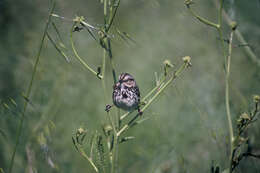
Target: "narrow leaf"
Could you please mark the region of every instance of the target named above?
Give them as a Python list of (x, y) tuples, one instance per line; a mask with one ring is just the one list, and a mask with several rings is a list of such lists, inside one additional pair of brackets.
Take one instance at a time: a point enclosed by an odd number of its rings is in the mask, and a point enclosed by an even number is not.
[(121, 139), (120, 143), (127, 142), (127, 141), (135, 139), (135, 137), (133, 136), (128, 136), (130, 137), (125, 137)]
[(17, 107), (17, 103), (11, 98), (9, 98), (10, 102), (16, 107)]
[(52, 22), (52, 25), (57, 34), (60, 41), (61, 42), (63, 43), (63, 41), (59, 31), (54, 22)]
[(61, 50), (51, 37), (48, 32), (46, 34), (48, 38), (52, 44), (55, 48), (61, 55), (68, 63), (70, 62), (70, 58)]

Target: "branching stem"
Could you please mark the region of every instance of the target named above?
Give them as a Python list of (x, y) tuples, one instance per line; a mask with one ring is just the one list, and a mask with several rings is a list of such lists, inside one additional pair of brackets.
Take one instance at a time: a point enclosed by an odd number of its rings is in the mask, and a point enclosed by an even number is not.
[(218, 29), (219, 27), (219, 25), (212, 22), (200, 16), (196, 13), (194, 12), (190, 6), (191, 5), (186, 5), (191, 14), (201, 22), (211, 27)]
[[(149, 101), (141, 110), (142, 112), (146, 110), (160, 94), (170, 85), (172, 81), (178, 77), (184, 70), (186, 68), (190, 65), (186, 63), (184, 63), (172, 76), (160, 89)], [(137, 115), (131, 119), (128, 123), (121, 128), (120, 131), (118, 131), (117, 135), (118, 137), (124, 132), (132, 126), (130, 125), (133, 125), (136, 119), (140, 116), (138, 112)]]
[[(164, 77), (157, 86), (155, 86), (152, 90), (148, 92), (148, 94), (141, 99), (141, 102), (145, 102), (152, 94), (160, 88), (165, 81), (166, 79), (165, 75)], [(120, 121), (124, 120), (131, 112), (128, 112), (124, 114), (120, 117)]]
[(83, 158), (87, 160), (91, 165), (94, 169), (95, 171), (95, 172), (99, 173), (99, 171), (97, 167), (94, 163), (92, 159), (93, 158), (88, 157), (86, 153), (84, 152), (82, 148), (78, 148), (79, 150), (79, 152)]
[(231, 62), (232, 48), (232, 44), (233, 34), (235, 30), (233, 27), (230, 35), (228, 52), (228, 56), (226, 55), (225, 42), (223, 36), (222, 16), (223, 8), (224, 4), (224, 0), (219, 0), (220, 4), (219, 6), (218, 17), (218, 24), (216, 24), (196, 14), (191, 8), (191, 1), (187, 0), (186, 3), (186, 5), (189, 10), (193, 16), (203, 23), (207, 25), (217, 29), (220, 38), (222, 50), (224, 58), (225, 66), (225, 97), (226, 113), (228, 121), (229, 130), (230, 140), (230, 170), (229, 168), (230, 173), (232, 172), (232, 166), (234, 151), (233, 147), (234, 135), (231, 116), (230, 110), (229, 97), (229, 84), (230, 68)]
[(75, 56), (84, 67), (96, 76), (101, 79), (104, 77), (99, 74), (88, 65), (79, 55), (75, 47), (73, 40), (73, 33), (74, 27), (76, 24), (76, 23), (75, 21), (71, 29), (70, 34), (70, 41), (73, 52)]

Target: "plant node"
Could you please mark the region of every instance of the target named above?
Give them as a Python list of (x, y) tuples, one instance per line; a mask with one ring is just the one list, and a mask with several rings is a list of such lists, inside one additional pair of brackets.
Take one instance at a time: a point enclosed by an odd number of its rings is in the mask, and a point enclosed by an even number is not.
[(234, 32), (236, 30), (237, 26), (237, 22), (233, 21), (230, 23), (231, 30), (232, 29)]
[(195, 3), (191, 0), (185, 0), (184, 3), (187, 7), (187, 8), (191, 7), (189, 6)]
[(188, 65), (188, 67), (191, 67), (192, 66), (191, 61), (191, 57), (190, 56), (186, 56), (182, 58), (184, 62), (184, 63)]
[(254, 94), (253, 99), (255, 103), (259, 103), (260, 101), (260, 96), (259, 95), (255, 95)]
[(166, 66), (164, 67), (168, 67), (171, 68), (175, 66), (169, 61), (171, 60), (166, 59), (168, 60), (166, 60), (162, 63)]

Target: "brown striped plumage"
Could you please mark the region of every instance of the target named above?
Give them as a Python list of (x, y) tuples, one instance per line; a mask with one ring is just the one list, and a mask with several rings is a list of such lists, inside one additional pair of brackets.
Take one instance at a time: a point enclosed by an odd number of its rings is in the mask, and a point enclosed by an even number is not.
[(122, 109), (126, 111), (132, 111), (138, 109), (139, 112), (140, 94), (140, 92), (135, 80), (132, 75), (131, 75), (127, 73), (122, 73), (119, 77), (119, 78), (118, 82), (114, 85), (113, 90), (114, 88), (112, 96), (113, 102), (115, 106)]

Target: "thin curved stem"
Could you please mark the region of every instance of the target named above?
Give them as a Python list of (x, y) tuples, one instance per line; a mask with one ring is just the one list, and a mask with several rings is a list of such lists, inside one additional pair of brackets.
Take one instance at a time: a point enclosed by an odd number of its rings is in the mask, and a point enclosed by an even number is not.
[(234, 135), (232, 122), (230, 110), (229, 95), (229, 85), (230, 67), (231, 63), (232, 47), (233, 34), (234, 30), (232, 30), (230, 36), (229, 41), (228, 56), (226, 55), (225, 44), (223, 36), (222, 17), (222, 13), (224, 2), (224, 0), (220, 0), (220, 5), (218, 15), (218, 21), (219, 26), (218, 30), (221, 42), (222, 49), (225, 62), (225, 97), (226, 113), (228, 121), (229, 132), (230, 138), (230, 165), (229, 172), (231, 173), (232, 171), (232, 165), (234, 152), (233, 145)]
[[(252, 61), (258, 66), (260, 66), (260, 61), (259, 59), (250, 46), (243, 46), (244, 49), (247, 54)], [(246, 40), (245, 39), (241, 33), (237, 28), (234, 33), (239, 42), (243, 45), (247, 44)], [(231, 19), (226, 12), (225, 9), (222, 9), (222, 13), (225, 21), (227, 21), (225, 22), (229, 24), (233, 21)], [(217, 0), (214, 1), (215, 6), (219, 8), (219, 6), (217, 2)]]
[(73, 52), (74, 53), (76, 57), (83, 66), (92, 73), (100, 79), (101, 79), (104, 77), (102, 76), (90, 67), (83, 59), (79, 56), (74, 44), (73, 39), (73, 30), (76, 23), (74, 23), (70, 32), (70, 39), (71, 45)]
[(232, 168), (234, 153), (235, 153), (233, 143), (234, 139), (233, 128), (232, 123), (230, 110), (229, 97), (229, 86), (230, 68), (231, 61), (232, 49), (232, 45), (233, 35), (234, 31), (232, 30), (230, 35), (229, 44), (229, 49), (227, 59), (227, 63), (226, 68), (227, 66), (226, 73), (226, 87), (225, 92), (226, 108), (228, 120), (229, 127), (230, 139), (230, 167), (229, 172), (232, 173)]
[(88, 157), (86, 153), (81, 149), (83, 148), (79, 148), (79, 152), (83, 158), (87, 160), (91, 165), (93, 167), (96, 173), (97, 172), (98, 173), (99, 171), (97, 167), (94, 163), (92, 159), (93, 158)]
[[(34, 65), (32, 74), (28, 89), (26, 93), (26, 97), (29, 98), (31, 91), (33, 83), (37, 69), (39, 62), (42, 49), (45, 38), (48, 28), (49, 24), (51, 20), (51, 15), (54, 10), (55, 6), (55, 2), (54, 1), (50, 10), (47, 22), (45, 26), (44, 32), (42, 37), (40, 45), (39, 50), (36, 56), (36, 60)], [(11, 173), (12, 171), (13, 166), (16, 153), (17, 147), (19, 143), (20, 138), (22, 131), (23, 124), (25, 116), (25, 113), (27, 109), (28, 103), (29, 102), (25, 101), (23, 110), (21, 119), (19, 124), (17, 128), (16, 142), (15, 145), (14, 150), (12, 154), (11, 160), (8, 173)]]
[[(109, 24), (107, 28), (107, 33), (109, 31), (110, 27), (111, 27), (117, 12), (118, 8), (120, 4), (120, 0), (118, 0), (118, 4), (117, 2), (114, 12), (112, 16), (109, 20)], [(112, 9), (111, 12), (113, 11)], [(113, 3), (113, 5), (114, 5), (114, 4)]]
[(194, 12), (190, 6), (191, 5), (186, 5), (191, 14), (201, 22), (207, 25), (217, 29), (219, 28), (219, 25), (212, 22), (200, 16), (196, 13)]
[(229, 119), (230, 133), (231, 139), (231, 143), (233, 140), (233, 131), (231, 119), (230, 109), (229, 100), (229, 85), (230, 69), (231, 62), (232, 48), (233, 32), (234, 31), (231, 31), (229, 43), (229, 53), (227, 58), (227, 62), (226, 77), (226, 106), (227, 112)]

